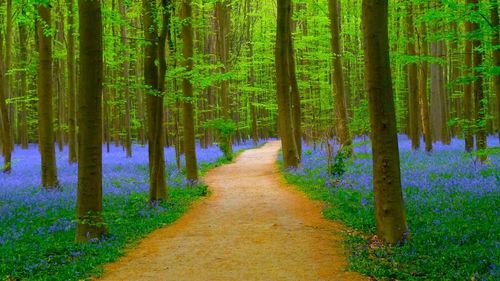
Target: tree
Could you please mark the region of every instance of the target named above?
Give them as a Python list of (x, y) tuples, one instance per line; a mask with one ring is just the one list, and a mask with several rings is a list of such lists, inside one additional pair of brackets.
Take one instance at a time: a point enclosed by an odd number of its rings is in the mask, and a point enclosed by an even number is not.
[[(218, 0), (215, 4), (216, 32), (216, 46), (218, 59), (222, 65), (220, 72), (226, 75), (229, 71), (230, 37), (229, 38), (231, 20), (230, 22), (230, 8), (225, 0)], [(229, 82), (228, 78), (224, 78), (221, 82), (220, 88), (221, 112), (223, 118), (229, 121), (230, 117), (229, 87)], [(226, 153), (225, 157), (229, 159), (232, 158), (232, 136), (228, 134), (228, 137), (221, 140), (223, 146), (227, 149), (223, 149)]]
[(74, 0), (67, 0), (67, 8), (68, 12), (67, 21), (67, 62), (68, 84), (68, 111), (68, 115), (69, 138), (68, 136), (69, 144), (68, 143), (69, 150), (69, 159), (68, 159), (70, 163), (77, 163), (77, 153), (76, 130), (76, 79), (75, 56), (74, 33)]
[[(498, 0), (491, 0), (491, 22), (494, 30), (493, 35), (492, 44), (494, 48), (493, 55), (493, 66), (500, 68), (500, 24), (498, 12)], [(499, 140), (500, 138), (500, 75), (498, 72), (494, 75), (493, 82), (493, 89), (496, 96), (497, 128)]]
[(42, 180), (42, 185), (47, 188), (54, 188), (58, 186), (54, 141), (53, 118), (52, 91), (52, 44), (51, 15), (50, 8), (46, 2), (45, 4), (38, 4), (38, 10), (39, 18), (37, 22), (37, 28), (39, 59), (38, 70), (37, 91), (38, 95), (39, 143), (41, 156)]
[[(472, 128), (473, 124), (473, 105), (472, 86), (472, 82), (473, 78), (471, 77), (472, 61), (473, 42), (470, 38), (474, 23), (469, 20), (465, 22), (465, 31), (468, 37), (465, 43), (465, 67), (466, 71), (465, 74), (468, 81), (465, 86), (464, 93), (464, 106), (463, 110), (464, 120), (465, 128), (464, 126), (465, 142), (465, 150), (468, 152), (472, 152), (474, 145), (473, 132)], [(466, 5), (470, 5), (474, 3), (475, 0), (465, 0)]]
[(148, 132), (149, 175), (150, 177), (149, 202), (153, 203), (159, 201), (163, 201), (167, 199), (167, 189), (165, 175), (164, 142), (163, 125), (163, 100), (164, 94), (159, 91), (158, 68), (156, 61), (158, 57), (157, 33), (157, 27), (153, 15), (153, 9), (156, 9), (154, 1), (143, 0), (143, 21), (144, 35), (146, 42), (144, 57), (144, 81), (147, 88)]
[[(120, 31), (121, 39), (123, 47), (123, 57), (124, 57), (122, 65), (124, 90), (125, 106), (125, 131), (126, 129), (125, 139), (124, 143), (126, 151), (126, 157), (132, 157), (131, 123), (130, 125), (131, 113), (131, 102), (129, 84), (129, 77), (130, 67), (128, 47), (127, 31), (124, 22), (120, 26)], [(122, 0), (119, 0), (118, 2), (120, 13), (122, 20), (126, 20), (126, 7)]]
[(195, 134), (194, 125), (193, 96), (193, 86), (189, 78), (190, 73), (193, 69), (193, 42), (192, 19), (191, 0), (183, 0), (181, 12), (182, 27), (181, 36), (183, 40), (183, 47), (184, 65), (188, 74), (183, 79), (182, 85), (184, 96), (183, 106), (184, 112), (184, 147), (186, 162), (186, 175), (188, 180), (195, 183), (198, 179), (198, 171), (196, 159)]
[[(428, 64), (425, 58), (428, 54), (428, 43), (425, 37), (426, 36), (427, 30), (426, 23), (422, 22), (420, 26), (419, 54), (421, 59), (420, 66), (418, 76), (418, 96), (422, 129), (424, 138), (425, 146), (425, 150), (428, 152), (432, 151), (432, 139), (430, 125), (429, 111), (427, 93), (428, 68)], [(421, 10), (423, 10), (423, 6), (421, 6)]]
[[(408, 96), (409, 125), (409, 135), (412, 142), (412, 147), (415, 151), (420, 147), (419, 118), (420, 117), (419, 110), (419, 102), (418, 95), (419, 91), (418, 84), (418, 72), (417, 63), (413, 62), (407, 65), (407, 70)], [(414, 57), (416, 56), (416, 51), (414, 33), (415, 27), (413, 17), (413, 4), (408, 2), (407, 7), (406, 24), (408, 41), (406, 45), (406, 51), (409, 56)]]
[(284, 165), (287, 168), (297, 167), (300, 161), (300, 157), (298, 153), (294, 130), (291, 120), (293, 120), (292, 105), (290, 73), (290, 64), (291, 30), (291, 12), (292, 6), (290, 0), (278, 0), (278, 5), (277, 10), (278, 14), (277, 19), (276, 45), (275, 54), (276, 80), (278, 111), (278, 128), (281, 139)]
[(376, 221), (378, 237), (389, 244), (394, 244), (404, 240), (408, 230), (406, 222), (401, 183), (400, 167), (395, 110), (389, 55), (388, 18), (388, 0), (363, 0), (362, 9), (362, 19), (365, 60), (365, 82), (368, 95), (371, 129), (373, 161), (373, 167)]
[(78, 134), (78, 181), (77, 204), (77, 219), (76, 241), (81, 242), (87, 242), (92, 239), (99, 239), (107, 232), (102, 215), (102, 93), (103, 71), (103, 48), (102, 37), (103, 31), (101, 9), (101, 1), (78, 0), (79, 13), (80, 73), (77, 122), (79, 127)]
[(341, 47), (342, 49), (341, 36), (341, 31), (340, 24), (341, 20), (340, 13), (340, 4), (338, 0), (329, 0), (328, 3), (330, 23), (331, 41), (333, 73), (333, 82), (335, 90), (335, 103), (336, 107), (335, 112), (336, 113), (337, 135), (339, 142), (342, 147), (350, 147), (352, 142), (348, 127), (346, 105), (345, 91)]
[[(3, 172), (8, 173), (11, 171), (11, 163), (12, 145), (13, 143), (11, 135), (10, 117), (9, 116), (6, 101), (6, 88), (4, 79), (5, 79), (3, 63), (0, 63), (0, 114), (2, 137), (2, 154), (4, 159), (4, 163)], [(2, 54), (1, 50), (3, 45), (2, 35), (0, 30), (0, 58)]]

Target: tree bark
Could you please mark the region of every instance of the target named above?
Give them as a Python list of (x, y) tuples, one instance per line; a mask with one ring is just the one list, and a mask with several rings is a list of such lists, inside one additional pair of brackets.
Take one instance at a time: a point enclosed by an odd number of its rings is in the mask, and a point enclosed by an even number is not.
[(391, 245), (405, 240), (408, 230), (405, 217), (405, 213), (402, 193), (395, 108), (394, 104), (389, 54), (388, 21), (388, 0), (363, 0), (362, 13), (365, 60), (365, 79), (368, 95), (370, 118), (372, 133), (373, 166), (376, 219), (378, 237)]
[[(230, 12), (228, 4), (223, 0), (219, 0), (215, 5), (215, 11), (217, 27), (216, 31), (217, 33), (217, 37), (216, 46), (219, 59), (222, 65), (221, 72), (224, 74), (229, 71), (229, 53), (230, 43), (229, 39), (230, 25)], [(229, 120), (231, 119), (230, 111), (229, 92), (229, 81), (227, 78), (222, 81), (220, 86), (221, 114), (224, 119)], [(225, 140), (223, 140), (227, 145), (226, 158), (232, 158), (232, 136)]]
[(335, 93), (335, 103), (336, 107), (335, 111), (336, 115), (336, 128), (338, 141), (343, 148), (348, 149), (347, 151), (352, 152), (351, 146), (352, 142), (348, 126), (346, 103), (345, 83), (344, 79), (342, 57), (342, 53), (341, 30), (340, 26), (341, 22), (340, 7), (339, 0), (329, 0), (328, 3), (330, 23), (332, 57), (333, 75), (333, 82)]
[[(472, 55), (473, 45), (472, 40), (468, 39), (465, 42), (465, 76), (467, 76), (468, 81), (465, 86), (464, 93), (464, 119), (465, 149), (467, 152), (471, 152), (474, 146), (473, 131), (473, 109), (472, 86)], [(465, 24), (465, 33), (469, 36), (473, 29), (473, 23), (468, 20)], [(473, 4), (475, 0), (465, 0), (466, 4), (469, 5)]]
[[(491, 0), (491, 21), (494, 28), (492, 43), (495, 48), (493, 52), (493, 65), (498, 68), (500, 65), (500, 26), (498, 10), (498, 0)], [(498, 136), (500, 141), (500, 75), (498, 74), (493, 77), (493, 89), (496, 96), (496, 125)]]
[(420, 26), (420, 42), (419, 49), (420, 57), (421, 63), (420, 61), (418, 88), (418, 95), (420, 111), (422, 127), (425, 145), (425, 150), (428, 152), (432, 152), (433, 146), (430, 125), (429, 110), (427, 94), (428, 67), (428, 62), (427, 64), (426, 58), (428, 55), (428, 43), (426, 38), (427, 30), (426, 23), (422, 22)]
[[(419, 111), (419, 103), (418, 94), (419, 90), (418, 85), (418, 72), (417, 63), (411, 63), (407, 65), (407, 78), (409, 102), (408, 101), (409, 121), (409, 134), (412, 144), (412, 150), (418, 150), (420, 146), (419, 119), (420, 116)], [(413, 8), (410, 2), (407, 7), (406, 24), (408, 41), (406, 47), (407, 55), (414, 57), (416, 56), (416, 52), (414, 31), (415, 27), (413, 17)]]
[(291, 12), (292, 6), (290, 0), (278, 0), (278, 5), (277, 9), (278, 13), (277, 20), (276, 47), (275, 54), (276, 58), (275, 62), (276, 72), (277, 99), (278, 107), (278, 128), (281, 139), (284, 164), (285, 168), (289, 168), (298, 167), (300, 160), (296, 144), (293, 126), (291, 120), (293, 120), (292, 106), (290, 70), (289, 59), (290, 55), (291, 25)]
[(67, 27), (67, 62), (68, 84), (68, 120), (69, 138), (68, 136), (69, 144), (68, 142), (69, 150), (69, 163), (77, 163), (77, 151), (76, 128), (76, 78), (75, 55), (74, 30), (74, 0), (67, 0)]
[[(0, 63), (0, 115), (2, 134), (2, 153), (4, 160), (3, 173), (10, 173), (11, 169), (11, 158), (13, 143), (11, 131), (10, 117), (8, 113), (8, 108), (6, 102), (6, 87), (4, 78), (5, 76), (4, 66), (3, 63)], [(1, 51), (3, 44), (3, 37), (0, 29), (0, 58), (3, 52)]]
[[(193, 86), (189, 78), (185, 77), (182, 82), (182, 85), (184, 97), (183, 105), (184, 129), (184, 147), (186, 162), (186, 171), (187, 179), (192, 182), (198, 181), (198, 171), (196, 157), (196, 155), (194, 121), (194, 114), (193, 105), (194, 101), (193, 94)], [(191, 72), (193, 69), (193, 42), (192, 19), (192, 15), (191, 0), (182, 0), (181, 19), (184, 23), (182, 27), (181, 36), (183, 40), (183, 50), (184, 64), (186, 71)]]
[[(123, 53), (123, 57), (124, 59), (122, 64), (123, 72), (124, 89), (125, 107), (125, 131), (126, 131), (124, 144), (126, 151), (126, 157), (128, 158), (132, 157), (132, 147), (131, 120), (131, 101), (129, 85), (130, 61), (130, 55), (128, 49), (128, 43), (126, 26), (122, 23), (120, 27), (120, 34), (124, 52)], [(126, 8), (123, 0), (119, 0), (118, 3), (121, 17), (124, 21), (127, 19), (126, 14)]]
[(103, 33), (101, 9), (101, 1), (79, 0), (79, 19), (80, 67), (78, 105), (78, 112), (77, 121), (79, 125), (78, 136), (78, 182), (77, 205), (77, 216), (78, 220), (76, 238), (77, 242), (88, 242), (93, 239), (99, 239), (107, 232), (102, 215), (102, 136), (103, 132), (102, 123), (103, 57)]
[(155, 3), (154, 1), (143, 0), (143, 18), (144, 34), (145, 38), (148, 43), (145, 47), (144, 72), (144, 76), (145, 84), (148, 88), (147, 96), (148, 116), (148, 143), (150, 184), (149, 199), (151, 203), (159, 201), (163, 201), (167, 199), (167, 189), (165, 177), (164, 139), (163, 128), (163, 103), (164, 95), (159, 90), (158, 71), (158, 67), (155, 62), (158, 56), (157, 35), (157, 28), (152, 13)]
[(39, 143), (41, 156), (42, 184), (45, 188), (53, 188), (58, 187), (54, 141), (53, 118), (52, 91), (52, 36), (44, 31), (51, 26), (51, 15), (50, 8), (40, 3), (38, 7), (39, 19), (37, 23), (38, 46), (39, 56), (37, 88), (38, 97)]
[[(476, 126), (476, 149), (479, 153), (477, 157), (481, 162), (487, 161), (487, 155), (484, 150), (487, 148), (486, 123), (486, 115), (488, 111), (486, 98), (484, 94), (483, 81), (484, 80), (482, 71), (479, 69), (483, 60), (481, 39), (475, 37), (472, 42), (473, 52), (473, 74), (475, 78), (474, 84), (474, 88), (475, 117), (474, 115)], [(471, 28), (472, 33), (476, 33), (481, 30), (479, 23), (473, 21)], [(478, 11), (479, 0), (472, 0), (473, 7), (473, 11)]]

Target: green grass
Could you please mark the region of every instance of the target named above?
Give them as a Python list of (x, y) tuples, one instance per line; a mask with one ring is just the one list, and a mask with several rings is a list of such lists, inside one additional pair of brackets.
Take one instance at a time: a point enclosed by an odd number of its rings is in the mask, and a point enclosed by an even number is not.
[[(20, 220), (18, 216), (12, 218), (22, 234), (14, 243), (0, 244), (0, 280), (77, 280), (88, 279), (92, 276), (100, 276), (104, 264), (115, 261), (124, 254), (125, 249), (132, 247), (140, 240), (156, 229), (172, 223), (182, 216), (189, 208), (193, 202), (208, 194), (208, 187), (202, 183), (187, 187), (169, 187), (169, 200), (157, 206), (149, 206), (148, 201), (148, 195), (144, 192), (133, 192), (129, 194), (106, 195), (103, 200), (105, 221), (110, 233), (104, 240), (86, 244), (79, 244), (74, 242), (75, 230), (73, 226), (47, 234), (35, 234), (37, 229), (42, 229), (48, 225), (52, 225), (59, 220), (73, 221), (74, 216), (74, 207), (72, 203), (58, 205), (42, 216), (28, 216), (30, 221)], [(201, 176), (213, 168), (232, 162), (223, 157), (212, 163), (202, 163), (199, 168)], [(115, 188), (119, 188), (126, 183), (135, 185), (133, 178), (125, 178), (112, 179), (111, 183)], [(30, 211), (29, 206), (19, 206), (16, 210), (17, 214)], [(147, 173), (147, 167), (138, 167), (137, 171)], [(240, 150), (235, 154), (238, 155), (244, 151)], [(10, 222), (3, 222), (6, 226)]]
[[(380, 280), (495, 280), (495, 269), (498, 264), (500, 231), (498, 227), (498, 208), (500, 201), (498, 193), (477, 197), (466, 192), (450, 195), (449, 193), (437, 191), (430, 194), (423, 194), (418, 188), (409, 188), (405, 189), (406, 197), (411, 198), (416, 195), (425, 197), (424, 204), (420, 201), (407, 200), (405, 205), (409, 227), (413, 231), (409, 240), (404, 245), (374, 249), (369, 248), (369, 239), (376, 233), (373, 200), (373, 193), (366, 194), (360, 191), (339, 187), (333, 189), (325, 187), (324, 179), (298, 175), (282, 170), (286, 180), (308, 195), (312, 199), (328, 203), (323, 213), (326, 218), (341, 221), (351, 229), (345, 233), (345, 241), (350, 253), (349, 260), (349, 270), (356, 271)], [(360, 200), (366, 200), (365, 207), (360, 204)]]

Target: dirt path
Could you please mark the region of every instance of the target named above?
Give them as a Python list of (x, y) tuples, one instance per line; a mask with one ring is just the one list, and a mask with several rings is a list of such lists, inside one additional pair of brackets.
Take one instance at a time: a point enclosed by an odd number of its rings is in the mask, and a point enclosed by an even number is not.
[(208, 199), (199, 202), (185, 215), (172, 225), (155, 231), (117, 262), (106, 266), (102, 280), (163, 280), (188, 281), (201, 280), (205, 281), (226, 280), (302, 280), (306, 281), (325, 280), (367, 280), (358, 274), (345, 272), (346, 261), (339, 232), (342, 227), (322, 218), (320, 204), (311, 201), (302, 194), (295, 191), (282, 180), (275, 163), (280, 144), (272, 141), (261, 148), (244, 152), (234, 163), (217, 168), (209, 172), (204, 179), (213, 193)]

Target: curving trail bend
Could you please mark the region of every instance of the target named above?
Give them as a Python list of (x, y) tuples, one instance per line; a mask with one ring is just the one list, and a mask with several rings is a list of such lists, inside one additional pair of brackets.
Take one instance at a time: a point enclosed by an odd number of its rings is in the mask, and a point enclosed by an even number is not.
[(359, 274), (345, 271), (346, 260), (341, 237), (342, 225), (325, 220), (321, 214), (322, 204), (310, 200), (283, 181), (275, 163), (280, 144), (276, 141), (267, 144), (261, 148), (246, 151), (232, 164), (225, 165), (209, 172), (204, 179), (213, 193), (210, 197), (195, 204), (189, 212), (173, 224), (153, 232), (117, 262), (106, 265), (104, 274), (100, 280), (173, 280), (177, 281), (246, 280), (369, 280)]

